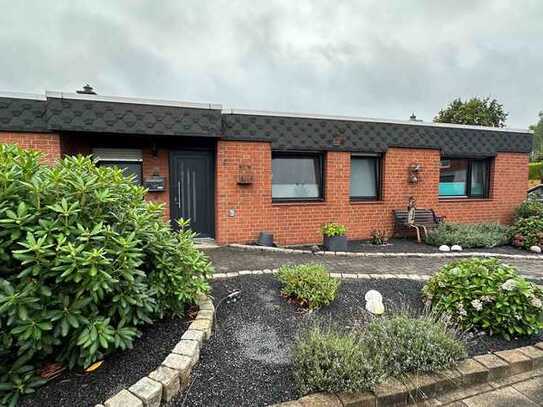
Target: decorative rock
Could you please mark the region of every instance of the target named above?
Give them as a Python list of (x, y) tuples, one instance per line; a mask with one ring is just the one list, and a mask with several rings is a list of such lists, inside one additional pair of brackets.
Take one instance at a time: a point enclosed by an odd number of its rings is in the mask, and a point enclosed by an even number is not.
[(144, 407), (143, 402), (138, 398), (127, 390), (124, 389), (106, 401), (104, 404), (105, 407)]
[(480, 363), (488, 369), (489, 373), (488, 380), (492, 381), (506, 377), (510, 375), (509, 364), (502, 359), (493, 354), (488, 354), (484, 355), (478, 355), (473, 358)]
[(454, 252), (459, 252), (463, 250), (462, 246), (458, 245), (455, 245), (451, 246), (450, 250)]
[(366, 306), (366, 310), (375, 315), (379, 315), (383, 314), (385, 310), (382, 300), (382, 295), (378, 291), (374, 290), (370, 290), (365, 294)]
[(533, 346), (527, 346), (525, 347), (518, 348), (516, 349), (531, 359), (532, 359), (534, 369), (538, 369), (543, 367), (543, 350), (540, 349)]
[(365, 300), (368, 301), (382, 301), (382, 297), (381, 293), (376, 290), (372, 290), (374, 289), (370, 290), (365, 294)]
[(158, 382), (151, 379), (147, 377), (144, 377), (134, 384), (128, 390), (142, 400), (144, 407), (156, 407), (160, 406), (162, 395), (162, 385)]
[(175, 395), (179, 393), (180, 389), (179, 373), (175, 370), (164, 366), (160, 366), (159, 368), (149, 374), (149, 378), (154, 380), (162, 384), (162, 399), (166, 401), (170, 401)]
[(172, 351), (173, 353), (186, 356), (191, 358), (191, 366), (194, 366), (197, 362), (199, 358), (199, 346), (198, 342), (190, 340), (184, 340), (182, 339), (175, 347)]
[(540, 253), (542, 252), (542, 248), (538, 246), (534, 246), (536, 245), (530, 247), (530, 251), (534, 252), (535, 253)]
[(442, 252), (450, 252), (450, 250), (451, 250), (449, 246), (445, 245), (440, 245), (442, 246), (439, 246), (438, 250)]
[(171, 368), (179, 372), (180, 380), (182, 386), (188, 383), (189, 378), (191, 371), (192, 361), (191, 357), (178, 355), (173, 353), (168, 355), (161, 365)]

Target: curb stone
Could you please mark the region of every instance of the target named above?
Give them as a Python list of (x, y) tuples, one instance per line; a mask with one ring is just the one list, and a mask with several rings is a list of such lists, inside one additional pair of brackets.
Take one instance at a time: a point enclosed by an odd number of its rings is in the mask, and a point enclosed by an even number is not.
[[(465, 394), (474, 395), (504, 387), (516, 382), (543, 375), (543, 369), (536, 369), (536, 361), (540, 360), (543, 355), (536, 351), (543, 349), (543, 341), (531, 347), (525, 347), (478, 356), (461, 361), (451, 370), (426, 374), (409, 374), (406, 379), (402, 381), (392, 378), (376, 386), (374, 392), (346, 393), (316, 393), (305, 396), (297, 400), (292, 400), (272, 405), (276, 407), (287, 407), (310, 406), (334, 407), (339, 406), (347, 407), (404, 406), (414, 402), (421, 402), (425, 405), (440, 405), (430, 403), (444, 401), (450, 403), (462, 399)], [(507, 377), (496, 383), (495, 379), (503, 377), (504, 371), (506, 375), (516, 372), (518, 376)], [(439, 401), (429, 399), (435, 396)], [(314, 400), (314, 404), (307, 403)], [(427, 400), (430, 404), (424, 404)]]
[[(199, 361), (200, 349), (203, 344), (212, 334), (212, 326), (215, 312), (215, 308), (210, 298), (204, 295), (198, 299), (199, 312), (174, 348), (158, 368), (139, 380), (127, 389), (123, 389), (103, 403), (103, 405), (99, 404), (95, 407), (159, 407), (161, 403), (169, 401), (188, 385), (192, 367)], [(227, 272), (222, 278), (230, 277)]]
[[(491, 257), (515, 259), (543, 260), (543, 255), (521, 254), (509, 254), (482, 252), (456, 252), (420, 253), (407, 252), (399, 253), (373, 252), (368, 253), (362, 252), (342, 252), (321, 251), (314, 253), (318, 255), (333, 256), (368, 257), (455, 257)], [(291, 249), (276, 247), (255, 246), (242, 244), (228, 244), (229, 247), (246, 250), (276, 252), (289, 254), (314, 254), (310, 250), (296, 249)]]

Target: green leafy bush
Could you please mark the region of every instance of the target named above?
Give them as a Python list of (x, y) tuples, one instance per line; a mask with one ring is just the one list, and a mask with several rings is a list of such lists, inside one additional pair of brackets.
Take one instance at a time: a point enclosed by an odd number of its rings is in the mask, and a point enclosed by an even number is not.
[(532, 217), (536, 217), (543, 218), (543, 202), (532, 198), (533, 199), (528, 199), (523, 202), (515, 211), (516, 219), (523, 219)]
[(542, 178), (543, 176), (543, 162), (536, 162), (532, 163), (529, 163), (529, 179), (532, 180), (538, 180)]
[(96, 168), (91, 159), (83, 157), (66, 158), (53, 167), (39, 164), (39, 154), (3, 144), (0, 148), (0, 404), (15, 404), (20, 396), (32, 390), (38, 382), (32, 374), (33, 369), (43, 360), (57, 359), (70, 367), (86, 367), (112, 350), (129, 348), (140, 333), (138, 327), (166, 314), (182, 315), (186, 305), (208, 289), (207, 278), (210, 272), (210, 262), (193, 246), (193, 234), (182, 221), (179, 233), (172, 231), (162, 218), (162, 206), (144, 201), (144, 188), (135, 185), (116, 168)]
[(321, 226), (321, 232), (324, 236), (329, 237), (344, 236), (346, 233), (347, 228), (343, 225), (335, 223), (328, 223)]
[(425, 243), (436, 246), (445, 245), (459, 245), (465, 248), (477, 248), (482, 247), (489, 248), (506, 244), (510, 241), (510, 230), (508, 227), (496, 224), (464, 224), (442, 223), (433, 230), (429, 232)]
[(417, 316), (410, 316), (407, 312), (374, 318), (366, 327), (351, 331), (341, 331), (335, 328), (323, 328), (318, 325), (303, 332), (296, 340), (293, 355), (294, 376), (299, 391), (303, 394), (320, 391), (335, 392), (354, 392), (371, 390), (387, 377), (403, 378), (404, 374), (411, 372), (418, 373), (435, 371), (449, 368), (467, 355), (464, 343), (459, 339), (456, 331), (449, 328), (446, 322), (429, 313)]
[(381, 317), (371, 321), (367, 328), (366, 336), (364, 341), (371, 354), (380, 353), (384, 355), (384, 367), (388, 375), (395, 376), (410, 372), (420, 373), (429, 372), (450, 368), (457, 361), (466, 357), (467, 355), (464, 343), (459, 339), (457, 333), (448, 326), (446, 322), (431, 314), (423, 314), (417, 317), (410, 316), (406, 313), (400, 313), (395, 315)]
[(482, 330), (490, 335), (502, 336), (509, 340), (513, 337), (537, 334), (543, 327), (541, 320), (543, 293), (537, 286), (520, 276), (515, 268), (502, 263), (496, 259), (486, 259), (473, 258), (464, 260), (452, 262), (442, 267), (428, 282), (423, 289), (424, 296), (436, 312), (446, 314), (464, 329), (469, 330), (473, 329)]
[(370, 353), (362, 340), (362, 336), (354, 333), (344, 333), (328, 328), (313, 327), (300, 335), (295, 342), (293, 354), (294, 378), (300, 394), (322, 391), (331, 392), (354, 392), (370, 390), (383, 380), (385, 373), (383, 368), (382, 353)]
[(284, 296), (291, 298), (312, 309), (327, 305), (335, 299), (339, 284), (338, 280), (329, 276), (329, 274), (323, 265), (317, 264), (301, 264), (299, 265), (285, 265), (280, 268), (277, 277), (281, 284), (281, 291)]
[(534, 216), (532, 217), (519, 219), (512, 225), (513, 243), (516, 246), (528, 249), (532, 246), (537, 245), (543, 247), (543, 217), (538, 217)]

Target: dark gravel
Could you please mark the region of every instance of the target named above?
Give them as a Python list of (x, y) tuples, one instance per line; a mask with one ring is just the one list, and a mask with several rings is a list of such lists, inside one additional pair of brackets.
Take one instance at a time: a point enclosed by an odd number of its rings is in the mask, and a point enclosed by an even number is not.
[[(438, 247), (433, 246), (423, 243), (418, 243), (412, 239), (392, 239), (385, 245), (373, 245), (367, 240), (350, 240), (348, 243), (348, 251), (352, 252), (371, 253), (439, 253)], [(500, 247), (486, 248), (463, 249), (463, 253), (481, 252), (501, 254), (534, 255), (534, 253), (519, 249), (509, 245), (498, 246)], [(300, 245), (298, 246), (288, 246), (291, 248), (311, 249), (312, 245)]]
[[(202, 350), (199, 363), (193, 371), (193, 385), (188, 393), (171, 402), (171, 406), (183, 407), (183, 398), (187, 396), (184, 406), (263, 406), (297, 398), (289, 358), (289, 352), (296, 334), (311, 321), (319, 320), (336, 323), (345, 327), (355, 326), (366, 319), (364, 294), (370, 289), (378, 289), (383, 295), (388, 307), (406, 306), (419, 311), (422, 305), (420, 294), (423, 282), (396, 279), (388, 280), (344, 280), (337, 299), (329, 306), (309, 314), (280, 298), (279, 285), (272, 275), (259, 275), (218, 281), (213, 284), (215, 304), (235, 289), (242, 290), (242, 299), (234, 303), (222, 302), (217, 311), (217, 325), (214, 335)], [(529, 340), (508, 342), (494, 338), (486, 338), (470, 345), (470, 354), (480, 354), (492, 351), (517, 347), (537, 342), (539, 338)]]
[(40, 388), (32, 398), (25, 400), (19, 405), (23, 406), (58, 407), (82, 407), (93, 406), (104, 401), (122, 389), (130, 386), (160, 365), (163, 360), (175, 346), (187, 328), (189, 322), (178, 318), (162, 320), (141, 329), (143, 335), (136, 341), (132, 350), (115, 353), (107, 357), (101, 367), (92, 373), (86, 373), (79, 371), (66, 372), (60, 377)]

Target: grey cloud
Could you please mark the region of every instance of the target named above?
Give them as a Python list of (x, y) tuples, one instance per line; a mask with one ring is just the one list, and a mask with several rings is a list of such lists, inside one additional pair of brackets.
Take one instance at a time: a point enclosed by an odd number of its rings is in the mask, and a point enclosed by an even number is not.
[(510, 113), (508, 125), (525, 128), (537, 120), (537, 113), (543, 109), (541, 68), (543, 64), (542, 33), (543, 2), (536, 0), (517, 2), (512, 0), (439, 2), (428, 0), (414, 2), (352, 1), (276, 1), (260, 2), (239, 0), (195, 1), (108, 1), (58, 0), (53, 2), (0, 0), (0, 90), (40, 92), (46, 89), (72, 91), (89, 81), (102, 94), (149, 97), (222, 103), (227, 106), (272, 110), (311, 112), (405, 119), (414, 111), (421, 118), (430, 121), (437, 111), (455, 97), (490, 96), (498, 98)]

